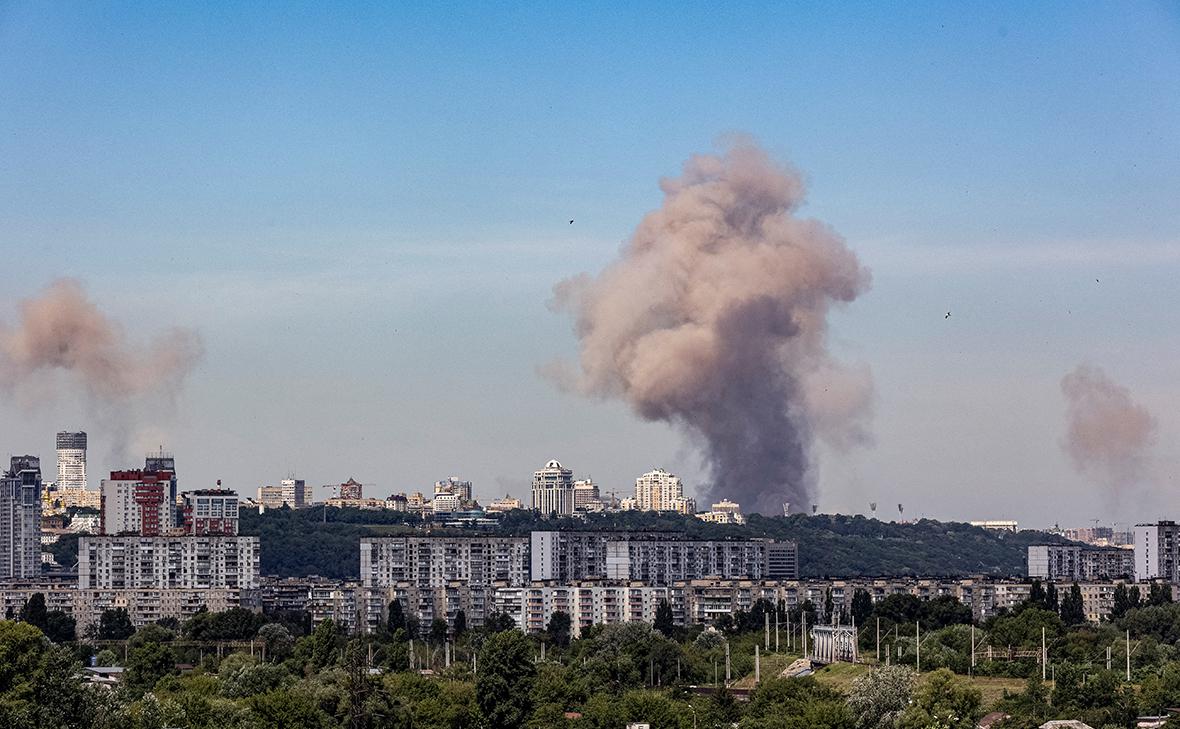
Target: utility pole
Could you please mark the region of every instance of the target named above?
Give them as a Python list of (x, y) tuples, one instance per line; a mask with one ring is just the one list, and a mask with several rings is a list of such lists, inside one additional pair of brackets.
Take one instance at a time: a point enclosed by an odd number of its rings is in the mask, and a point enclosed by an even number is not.
[(1047, 659), (1047, 652), (1045, 636), (1045, 627), (1042, 627), (1042, 653), (1041, 657), (1042, 669), (1042, 681), (1046, 681)]
[(730, 646), (728, 639), (725, 644), (725, 676), (726, 686), (728, 686), (731, 680)]
[(1130, 653), (1129, 628), (1126, 632), (1126, 681), (1129, 683), (1131, 679)]
[(775, 652), (778, 653), (780, 652), (779, 639), (779, 620), (780, 618), (778, 610), (776, 606), (775, 615)]
[(876, 660), (879, 665), (880, 662), (880, 619), (878, 616), (876, 619)]
[(916, 672), (920, 674), (920, 646), (921, 642), (920, 637), (920, 621), (916, 621), (915, 625), (916, 633)]
[(801, 613), (801, 621), (800, 630), (801, 636), (803, 657), (808, 659), (808, 650), (806, 632), (806, 613)]
[(756, 687), (760, 682), (760, 659), (759, 646), (755, 645), (755, 657), (754, 655), (755, 663), (755, 677), (754, 679)]
[(1111, 647), (1107, 645), (1106, 650), (1106, 658), (1105, 667), (1107, 671), (1111, 671)]
[(770, 650), (770, 632), (769, 613), (764, 613), (764, 624), (765, 650), (768, 651)]

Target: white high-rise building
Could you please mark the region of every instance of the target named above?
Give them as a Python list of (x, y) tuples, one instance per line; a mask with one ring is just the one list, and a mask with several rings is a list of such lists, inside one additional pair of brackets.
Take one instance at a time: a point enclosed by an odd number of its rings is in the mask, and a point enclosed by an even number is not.
[(1155, 579), (1163, 579), (1173, 582), (1180, 581), (1180, 526), (1174, 521), (1160, 521), (1153, 524), (1136, 524), (1133, 531), (1134, 569), (1136, 581), (1145, 581)]
[(682, 482), (678, 477), (662, 469), (656, 469), (642, 475), (636, 479), (635, 499), (636, 509), (646, 511), (664, 511), (690, 514), (695, 511), (695, 501), (684, 496)]
[(39, 576), (41, 569), (41, 527), (42, 485), (39, 458), (31, 456), (13, 456), (10, 462), (10, 469), (0, 477), (0, 579), (31, 579)]
[(86, 460), (87, 444), (87, 434), (83, 432), (72, 432), (65, 431), (56, 433), (57, 473), (56, 487), (60, 490), (69, 489), (85, 489), (87, 485)]
[(555, 514), (560, 516), (574, 514), (574, 492), (572, 470), (565, 468), (556, 460), (549, 460), (544, 468), (535, 472), (532, 487), (532, 508), (544, 515)]

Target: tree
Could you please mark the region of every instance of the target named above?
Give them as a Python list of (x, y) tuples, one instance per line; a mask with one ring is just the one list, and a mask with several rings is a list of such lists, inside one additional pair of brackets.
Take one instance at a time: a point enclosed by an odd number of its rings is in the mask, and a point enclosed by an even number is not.
[(1060, 608), (1058, 593), (1055, 583), (1050, 581), (1047, 585), (1045, 591), (1045, 608), (1051, 611), (1059, 612)]
[(1110, 617), (1113, 621), (1122, 617), (1130, 608), (1130, 599), (1128, 589), (1124, 583), (1119, 583), (1116, 587), (1113, 594), (1113, 602)]
[(397, 630), (405, 630), (406, 626), (406, 621), (402, 605), (400, 599), (394, 599), (389, 606), (387, 621), (387, 628), (390, 633), (396, 633)]
[(849, 707), (857, 718), (856, 727), (860, 729), (893, 729), (896, 725), (897, 719), (910, 703), (917, 683), (917, 674), (907, 666), (896, 665), (877, 668), (867, 675), (854, 681), (848, 699)]
[(927, 729), (931, 727), (950, 729), (974, 729), (980, 710), (982, 699), (980, 691), (956, 676), (950, 670), (943, 668), (926, 675), (916, 691), (913, 702), (900, 716), (897, 723), (898, 729)]
[(52, 641), (56, 643), (71, 642), (76, 640), (76, 622), (74, 618), (60, 610), (48, 611), (46, 618), (46, 624), (44, 631), (47, 637)]
[(299, 693), (283, 690), (280, 690), (252, 697), (249, 702), (250, 709), (259, 720), (261, 725), (269, 729), (329, 729), (338, 725), (327, 715), (323, 712), (312, 698), (303, 693)]
[(1078, 625), (1086, 622), (1083, 600), (1079, 585), (1075, 581), (1071, 586), (1069, 591), (1061, 603), (1060, 615), (1063, 623), (1067, 625)]
[(510, 630), (514, 630), (517, 626), (516, 621), (510, 616), (501, 612), (493, 612), (485, 618), (484, 626), (485, 630), (490, 633), (496, 633)]
[(140, 692), (150, 691), (163, 676), (176, 673), (176, 661), (173, 651), (168, 646), (155, 642), (148, 642), (129, 650), (123, 684), (133, 691)]
[(432, 621), (429, 636), (430, 643), (441, 644), (446, 641), (448, 634), (448, 625), (446, 620), (442, 618), (436, 618)]
[(100, 617), (98, 633), (99, 640), (125, 640), (135, 633), (135, 629), (125, 608), (114, 608), (103, 611)]
[(855, 589), (851, 603), (851, 611), (853, 619), (857, 624), (864, 624), (873, 613), (873, 604), (871, 596), (868, 591), (861, 588)]
[(554, 611), (547, 627), (547, 632), (550, 640), (556, 645), (564, 647), (569, 646), (571, 635), (571, 618), (569, 614), (563, 611)]
[(671, 605), (666, 599), (662, 599), (657, 608), (654, 619), (653, 627), (665, 636), (671, 638), (675, 631), (674, 617)]
[(834, 610), (832, 597), (830, 588), (825, 590), (823, 619), (827, 622), (831, 622), (832, 620)]
[(341, 639), (334, 621), (329, 618), (321, 622), (307, 639), (310, 646), (310, 661), (313, 667), (317, 670), (321, 669), (336, 662), (339, 645)]
[(294, 646), (294, 639), (286, 627), (278, 623), (267, 623), (259, 628), (257, 637), (263, 641), (264, 649), (266, 658), (272, 662), (281, 661), (289, 656)]
[(32, 594), (20, 612), (20, 620), (36, 627), (45, 632), (47, 624), (47, 610), (45, 598), (43, 594), (39, 592)]
[(1149, 590), (1147, 604), (1154, 606), (1169, 604), (1172, 602), (1172, 590), (1170, 585), (1162, 583), (1151, 583)]
[(467, 630), (467, 622), (465, 612), (461, 609), (455, 613), (453, 632), (454, 638), (457, 641)]
[(818, 683), (814, 678), (809, 676), (804, 678), (772, 678), (763, 681), (753, 692), (742, 727), (754, 729), (844, 729), (855, 726), (855, 720), (844, 698), (839, 692)]
[(490, 729), (514, 729), (524, 724), (532, 708), (532, 690), (536, 670), (529, 641), (524, 635), (514, 630), (500, 632), (488, 638), (479, 654), (479, 673), (476, 680), (476, 699)]
[(1032, 584), (1027, 602), (1029, 605), (1044, 609), (1047, 607), (1047, 595), (1040, 579), (1034, 579)]

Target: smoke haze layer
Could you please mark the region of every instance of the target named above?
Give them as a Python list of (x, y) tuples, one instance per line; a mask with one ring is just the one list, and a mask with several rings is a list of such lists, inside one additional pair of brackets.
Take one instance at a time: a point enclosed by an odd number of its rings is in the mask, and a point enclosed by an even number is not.
[(823, 223), (794, 217), (805, 191), (799, 175), (774, 164), (759, 147), (744, 141), (720, 155), (693, 156), (679, 178), (662, 180), (663, 206), (645, 216), (616, 261), (596, 276), (581, 275), (555, 286), (555, 305), (572, 313), (580, 346), (580, 367), (564, 381), (585, 394), (624, 399), (643, 419), (675, 423), (700, 447), (712, 481), (701, 496), (709, 500), (728, 496), (749, 511), (780, 514), (784, 501), (804, 510), (814, 495), (815, 474), (809, 456), (816, 434), (838, 447), (863, 442), (868, 438), (864, 418), (873, 391), (867, 368), (846, 371), (827, 353), (827, 313), (834, 304), (849, 302), (868, 289), (870, 276), (841, 238)]
[[(171, 401), (203, 352), (196, 332), (178, 328), (167, 331), (144, 346), (129, 342), (116, 322), (112, 321), (88, 298), (79, 282), (65, 278), (51, 284), (42, 292), (21, 302), (15, 326), (0, 323), (0, 384), (6, 392), (18, 394), (35, 407), (67, 388), (80, 387), (93, 419), (112, 443), (113, 458), (124, 458), (134, 429), (143, 427), (146, 419), (167, 418), (172, 409)], [(166, 398), (163, 408), (159, 398)]]
[(1081, 364), (1061, 380), (1061, 388), (1067, 402), (1067, 429), (1063, 446), (1077, 471), (1095, 478), (1113, 490), (1142, 483), (1146, 476), (1151, 448), (1156, 438), (1157, 421), (1147, 409), (1133, 400), (1128, 389), (1112, 381), (1101, 368)]

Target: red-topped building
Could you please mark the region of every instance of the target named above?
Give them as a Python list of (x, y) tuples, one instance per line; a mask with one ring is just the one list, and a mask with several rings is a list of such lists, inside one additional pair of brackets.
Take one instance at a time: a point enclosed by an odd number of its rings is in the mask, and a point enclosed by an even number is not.
[(237, 493), (231, 490), (218, 488), (192, 491), (182, 493), (183, 507), (184, 533), (190, 535), (238, 535), (239, 506)]

